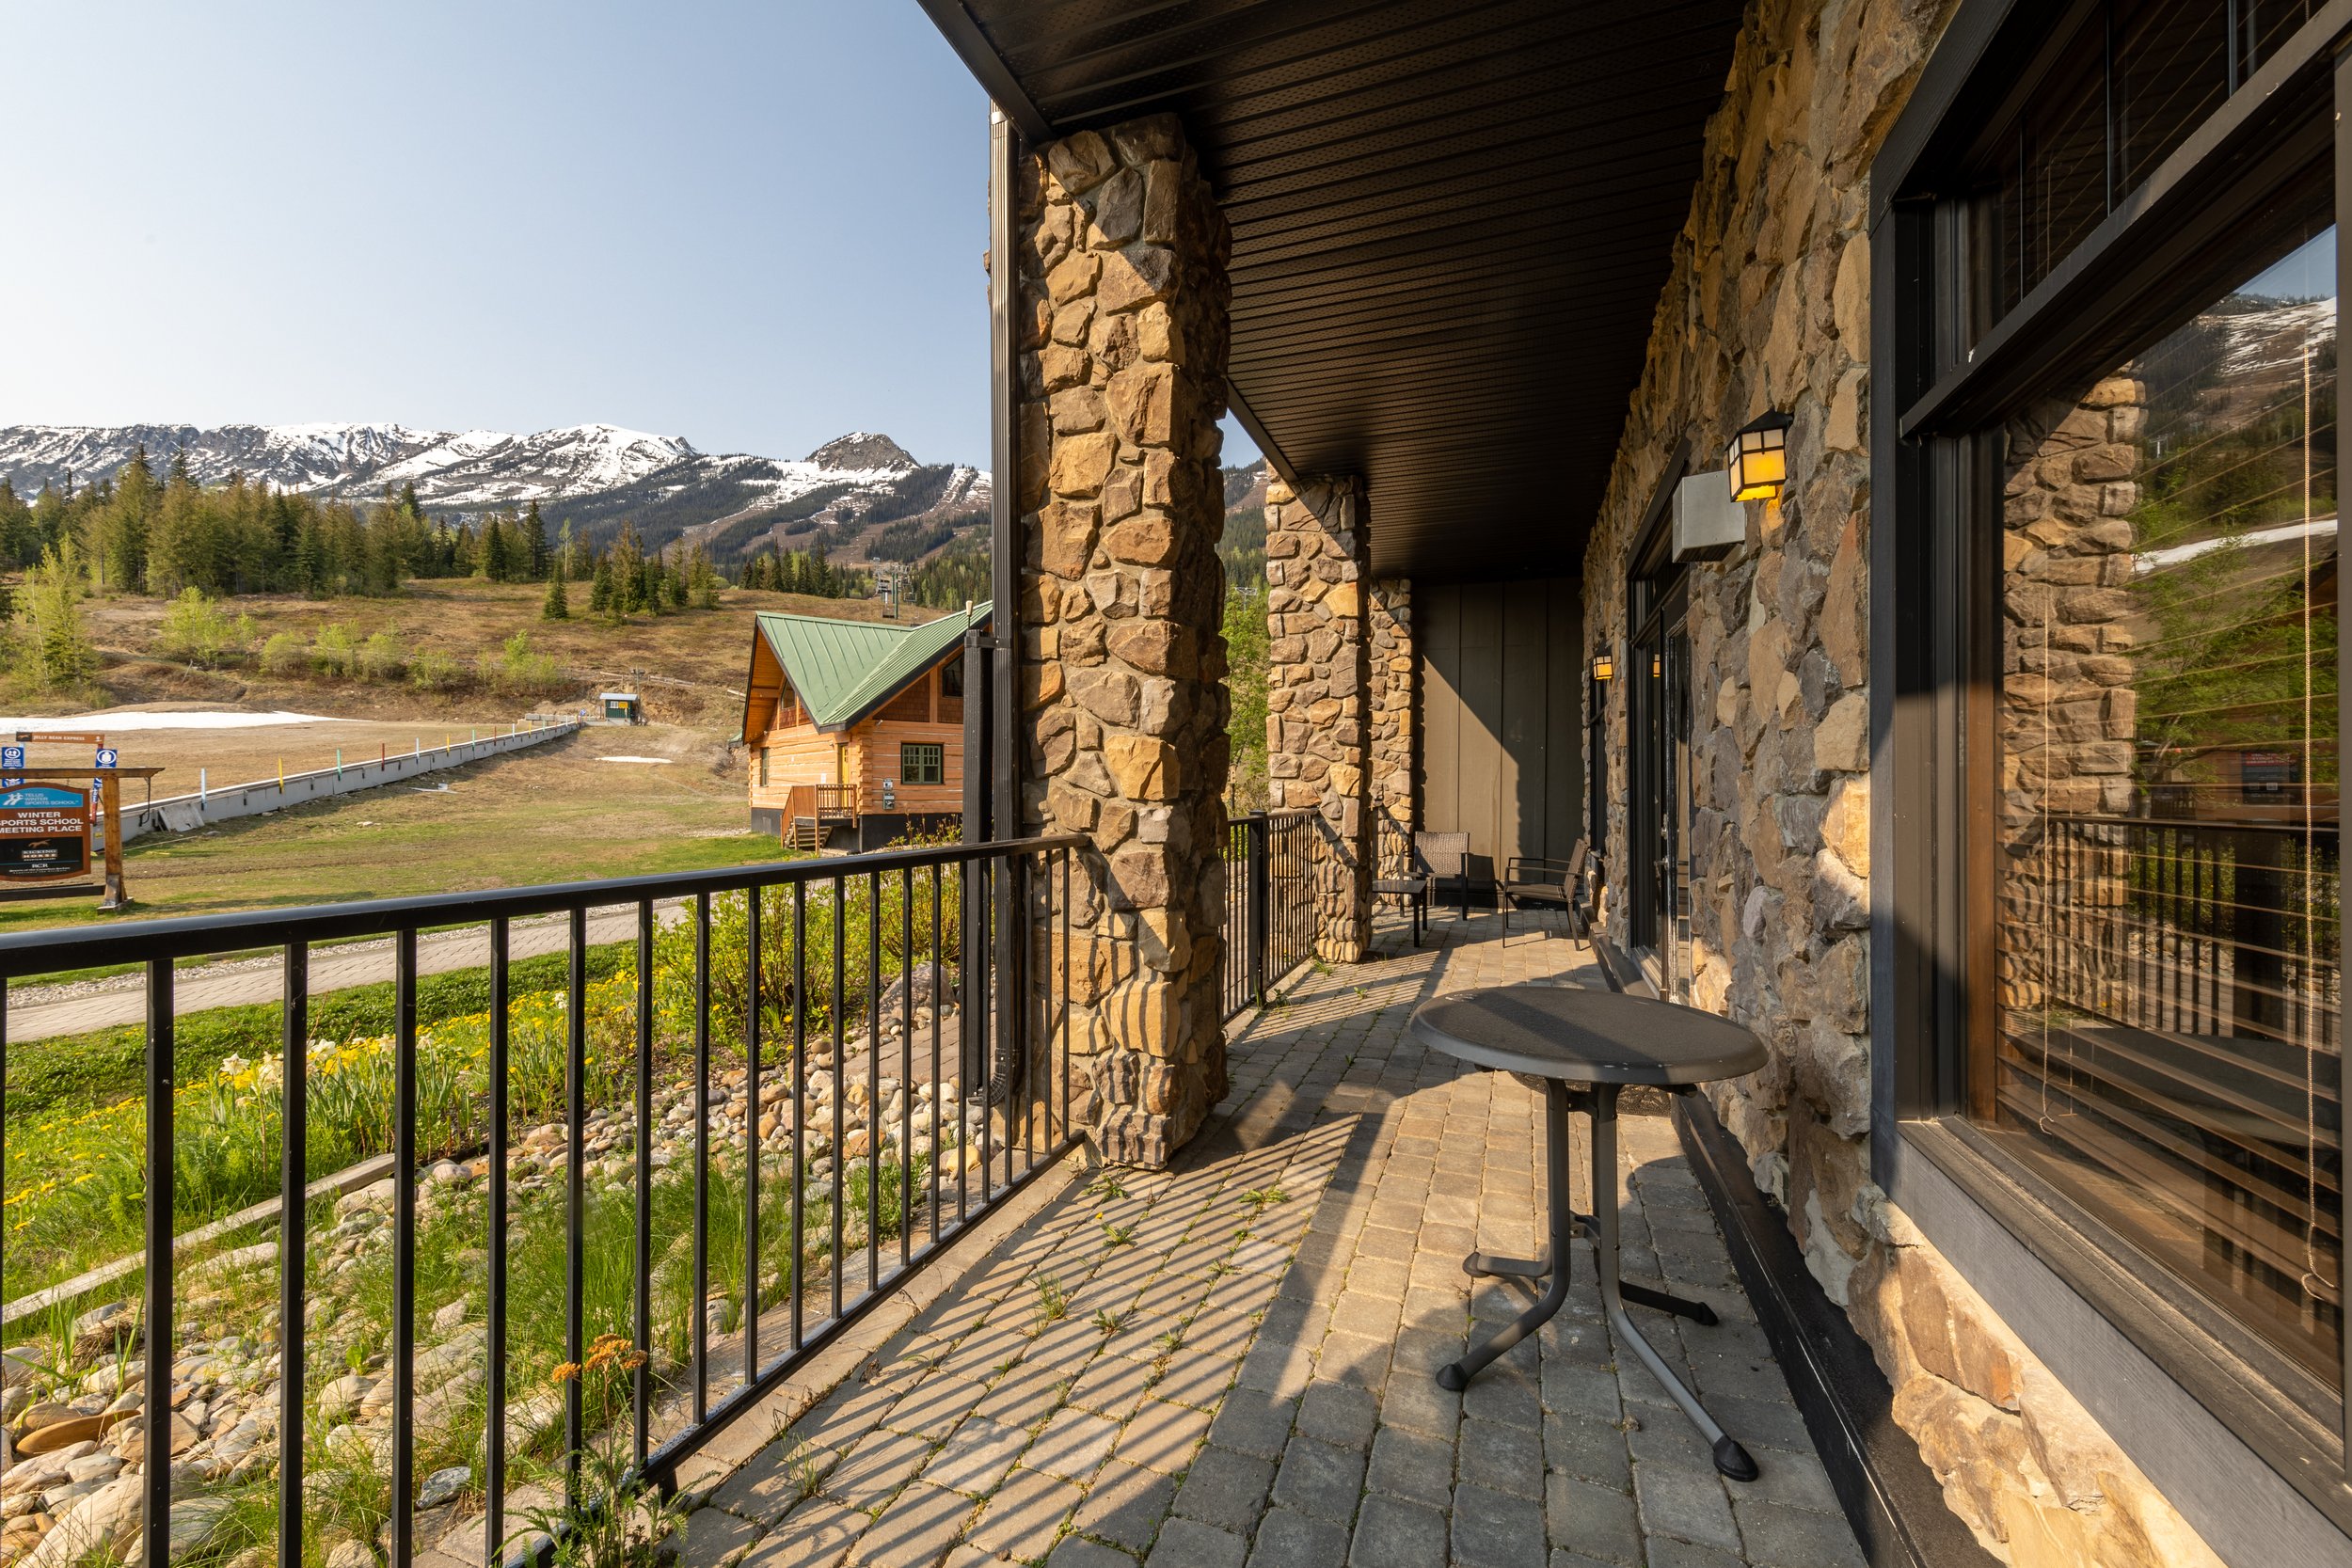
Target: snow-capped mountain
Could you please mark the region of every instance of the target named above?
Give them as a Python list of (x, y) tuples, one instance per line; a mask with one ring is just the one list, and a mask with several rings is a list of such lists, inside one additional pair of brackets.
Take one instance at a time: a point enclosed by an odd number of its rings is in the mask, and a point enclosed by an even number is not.
[(472, 514), (538, 502), (552, 525), (572, 521), (575, 532), (592, 541), (610, 534), (627, 518), (651, 546), (688, 536), (728, 560), (777, 541), (827, 530), (827, 542), (861, 555), (867, 531), (897, 522), (919, 521), (931, 546), (987, 511), (990, 477), (967, 466), (922, 465), (886, 436), (859, 431), (829, 442), (800, 461), (701, 452), (687, 439), (598, 424), (518, 435), (489, 431), (431, 432), (394, 424), (283, 425), (68, 427), (28, 425), (0, 428), (0, 474), (26, 498), (47, 484), (83, 484), (114, 477), (142, 446), (159, 472), (180, 455), (198, 483), (219, 483), (233, 474), (283, 488), (358, 500), (412, 484), (421, 504), (433, 513)]

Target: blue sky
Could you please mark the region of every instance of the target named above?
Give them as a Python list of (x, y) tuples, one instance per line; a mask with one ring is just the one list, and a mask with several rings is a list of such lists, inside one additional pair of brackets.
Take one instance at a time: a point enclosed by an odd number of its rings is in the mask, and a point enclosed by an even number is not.
[(923, 459), (986, 463), (985, 97), (912, 0), (677, 5), (131, 3), (8, 7), (10, 89), (0, 97), (0, 180), (11, 216), (0, 253), (0, 424), (352, 420), (520, 430), (597, 421), (687, 436), (704, 449), (796, 456), (853, 427), (885, 430)]

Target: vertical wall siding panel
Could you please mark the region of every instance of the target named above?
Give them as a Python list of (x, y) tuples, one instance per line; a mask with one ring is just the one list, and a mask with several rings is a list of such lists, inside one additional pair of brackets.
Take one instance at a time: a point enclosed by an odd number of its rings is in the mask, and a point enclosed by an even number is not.
[(1528, 582), (1416, 586), (1417, 657), (1422, 660), (1420, 789), (1423, 826), (1430, 832), (1469, 832), (1473, 853), (1493, 859), (1498, 873), (1511, 855), (1565, 856), (1581, 833), (1583, 817), (1583, 765), (1581, 727), (1581, 586), (1573, 579), (1539, 579)]
[(1498, 782), (1503, 759), (1501, 730), (1503, 651), (1502, 633), (1502, 595), (1500, 584), (1464, 585), (1461, 597), (1460, 768), (1461, 830), (1470, 832), (1471, 853), (1484, 857), (1497, 857), (1499, 841)]
[(1548, 689), (1546, 708), (1547, 770), (1541, 854), (1565, 860), (1582, 834), (1583, 759), (1582, 755), (1581, 674), (1582, 658), (1581, 597), (1577, 583), (1567, 579), (1551, 579), (1549, 588)]
[(1431, 831), (1456, 831), (1460, 816), (1459, 733), (1460, 723), (1460, 591), (1453, 586), (1440, 586), (1415, 592), (1416, 633), (1423, 667), (1422, 673), (1422, 723), (1421, 800), (1423, 827)]
[(1502, 764), (1497, 772), (1497, 869), (1511, 856), (1543, 854), (1548, 775), (1551, 765), (1546, 733), (1548, 673), (1548, 592), (1544, 579), (1505, 584), (1502, 591), (1503, 672), (1501, 714)]

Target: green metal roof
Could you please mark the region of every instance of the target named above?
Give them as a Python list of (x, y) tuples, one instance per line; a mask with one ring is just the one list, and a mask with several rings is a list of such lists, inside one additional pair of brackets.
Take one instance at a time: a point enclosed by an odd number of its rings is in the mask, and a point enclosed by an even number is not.
[[(836, 731), (854, 723), (883, 704), (961, 643), (967, 623), (965, 616), (952, 613), (918, 626), (771, 612), (756, 616), (758, 627), (818, 728)], [(975, 608), (970, 624), (986, 625), (992, 605), (984, 602)]]

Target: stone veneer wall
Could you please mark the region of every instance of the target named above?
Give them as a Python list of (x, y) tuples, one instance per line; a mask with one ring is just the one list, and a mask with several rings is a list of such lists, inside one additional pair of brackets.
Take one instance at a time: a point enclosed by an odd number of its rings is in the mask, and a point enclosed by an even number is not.
[(1061, 139), (1023, 162), (1018, 198), (1021, 330), (1018, 495), (1024, 532), (1022, 689), (1026, 743), (1025, 816), (1034, 829), (1089, 834), (1089, 884), (1076, 897), (1070, 951), (1058, 953), (1059, 931), (1041, 922), (1041, 950), (1049, 985), (1068, 964), (1076, 1116), (1111, 1161), (1163, 1165), (1225, 1092), (1220, 964), (1227, 702), (1217, 543), (1223, 525), (1218, 420), (1224, 410), (1230, 231), (1173, 116), (1156, 116)]
[(2121, 1013), (2128, 855), (2119, 833), (2052, 831), (2051, 816), (2130, 815), (2134, 808), (2134, 743), (2137, 734), (2131, 511), (2138, 504), (2139, 436), (2146, 420), (2146, 388), (2126, 375), (2097, 382), (2079, 402), (2042, 399), (2011, 418), (2007, 427), (2010, 465), (2003, 501), (2003, 674), (1997, 720), (2001, 743), (1998, 965), (2007, 1039), (2032, 1039), (2050, 999)]
[(1370, 639), (1367, 628), (1368, 540), (1362, 499), (1349, 483), (1315, 485), (1299, 495), (1279, 480), (1269, 482), (1266, 498), (1268, 607), (1267, 717), (1271, 805), (1276, 809), (1311, 809), (1319, 813), (1321, 832), (1311, 875), (1316, 918), (1315, 957), (1328, 962), (1358, 962), (1369, 947), (1371, 871)]
[[(1695, 813), (1692, 835), (1693, 1002), (1753, 1025), (1772, 1050), (1767, 1069), (1712, 1091), (1718, 1114), (1749, 1152), (1759, 1182), (1783, 1200), (1811, 1270), (1868, 1339), (1896, 1389), (1895, 1416), (1941, 1480), (1950, 1503), (1994, 1554), (2015, 1564), (2200, 1565), (2218, 1560), (2085, 1411), (1871, 1181), (1866, 1135), (1869, 1122), (1867, 607), (1869, 261), (1867, 169), (1949, 13), (1948, 0), (1762, 0), (1750, 9), (1669, 279), (1585, 568), (1588, 650), (1625, 650), (1627, 559), (1643, 515), (1682, 437), (1709, 467), (1733, 430), (1768, 406), (1792, 412), (1790, 491), (1780, 506), (1752, 506), (1745, 546), (1690, 574)], [(1627, 863), (1627, 679), (1607, 694), (1610, 865)], [(1624, 889), (1611, 886), (1612, 914), (1622, 919)]]
[(1415, 651), (1409, 578), (1382, 578), (1372, 581), (1369, 603), (1371, 641), (1369, 664), (1371, 677), (1370, 787), (1375, 815), (1374, 874), (1379, 878), (1402, 878), (1408, 872), (1411, 836), (1418, 827), (1416, 768), (1418, 696), (1415, 688)]

